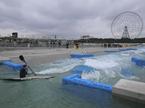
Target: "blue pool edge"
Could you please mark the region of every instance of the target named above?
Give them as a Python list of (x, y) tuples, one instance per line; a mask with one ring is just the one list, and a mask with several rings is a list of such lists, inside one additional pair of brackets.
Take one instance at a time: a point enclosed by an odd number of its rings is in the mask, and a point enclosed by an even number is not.
[(112, 86), (107, 84), (96, 82), (85, 79), (81, 79), (81, 78), (80, 74), (74, 74), (67, 76), (63, 78), (63, 84), (70, 84), (79, 85), (90, 88), (98, 89), (103, 90), (108, 92), (112, 92)]

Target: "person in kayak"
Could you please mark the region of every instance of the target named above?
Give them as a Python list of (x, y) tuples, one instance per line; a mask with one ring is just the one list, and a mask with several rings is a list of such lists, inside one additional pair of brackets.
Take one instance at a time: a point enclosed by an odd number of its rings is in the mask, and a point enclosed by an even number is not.
[(28, 73), (28, 69), (27, 65), (23, 65), (23, 66), (20, 70), (20, 78), (25, 78)]

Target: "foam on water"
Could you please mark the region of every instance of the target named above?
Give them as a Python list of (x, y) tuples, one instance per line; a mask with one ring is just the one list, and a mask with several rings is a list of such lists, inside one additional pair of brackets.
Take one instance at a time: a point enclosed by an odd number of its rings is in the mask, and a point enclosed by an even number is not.
[(85, 61), (85, 65), (93, 67), (97, 69), (101, 69), (114, 67), (118, 65), (118, 63), (112, 60), (96, 60), (90, 59), (86, 59)]
[(135, 55), (140, 55), (145, 56), (143, 53), (145, 50), (141, 49), (142, 50), (135, 50), (119, 52), (111, 54), (106, 55), (98, 56), (94, 58), (92, 58), (84, 59), (85, 63), (83, 64), (92, 67), (96, 70), (95, 71), (87, 72), (82, 72), (81, 77), (83, 79), (87, 79), (99, 82), (103, 82), (107, 83), (109, 82), (113, 83), (113, 82), (118, 80), (122, 78), (127, 79), (136, 80), (140, 80), (141, 76), (141, 72), (137, 73), (139, 69), (138, 67), (137, 70), (134, 71), (134, 68), (136, 68), (133, 63), (132, 65), (131, 58), (131, 57)]
[(54, 62), (54, 63), (49, 64), (45, 65), (47, 64), (42, 65), (44, 64), (40, 65), (44, 67), (42, 68), (46, 68), (45, 69), (35, 73), (40, 74), (45, 74), (60, 73), (64, 73), (69, 71), (76, 66), (82, 64), (82, 61), (77, 59), (65, 59), (67, 60), (62, 60)]
[(131, 80), (135, 79), (133, 80), (139, 80), (141, 78), (134, 76), (127, 76), (123, 74), (119, 73), (121, 77), (122, 78), (127, 79), (131, 79), (129, 80), (133, 79)]
[[(105, 55), (102, 55), (90, 58), (76, 59), (72, 59), (60, 60), (50, 64), (42, 64), (40, 67), (42, 70), (39, 71), (38, 74), (47, 74), (58, 73), (62, 73), (67, 72), (71, 70), (76, 66), (83, 65), (88, 66), (93, 68), (94, 69), (89, 71), (91, 72), (82, 72), (81, 77), (83, 79), (87, 79), (99, 82), (103, 82), (108, 83), (108, 82), (113, 84), (116, 81), (122, 78), (127, 79), (140, 80), (140, 78), (137, 73), (134, 73), (134, 69), (131, 67), (136, 68), (131, 62), (131, 57), (135, 55), (140, 55), (145, 56), (144, 53), (145, 50), (141, 49), (138, 50), (134, 50), (119, 52), (109, 54)], [(130, 71), (131, 73), (123, 73), (124, 70), (122, 69), (127, 69), (128, 72)], [(139, 68), (138, 67), (136, 71), (135, 69), (135, 72), (139, 70)]]
[(101, 74), (99, 71), (94, 71), (90, 72), (89, 73), (87, 72), (82, 72), (82, 76), (81, 74), (82, 77), (80, 78), (85, 79), (90, 79), (99, 81)]
[(61, 67), (57, 67), (48, 69), (38, 72), (38, 74), (45, 74), (58, 73), (62, 73), (67, 72), (72, 69), (72, 68), (76, 66), (76, 64), (74, 64), (70, 65)]
[(116, 54), (112, 54), (106, 55), (98, 56), (95, 58), (91, 58), (83, 60), (85, 61), (84, 65), (90, 66), (95, 68), (96, 69), (104, 69), (102, 70), (107, 69), (119, 66), (122, 60), (127, 59), (126, 56), (122, 58), (120, 56), (118, 53), (114, 53)]
[(85, 73), (87, 72), (83, 72), (81, 76), (82, 79), (86, 79), (98, 82), (103, 82), (107, 83), (108, 81), (111, 82), (108, 80), (116, 78), (117, 75), (115, 74), (118, 74), (113, 71), (107, 71), (109, 70), (101, 71), (102, 70), (98, 71), (96, 69), (96, 71)]

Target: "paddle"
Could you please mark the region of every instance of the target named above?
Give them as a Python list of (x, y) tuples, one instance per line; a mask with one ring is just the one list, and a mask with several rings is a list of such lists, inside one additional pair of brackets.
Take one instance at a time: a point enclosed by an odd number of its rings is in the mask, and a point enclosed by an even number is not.
[(27, 65), (27, 61), (26, 63), (25, 59), (23, 55), (21, 55), (20, 54), (19, 59), (25, 63), (31, 71), (36, 77), (36, 74), (29, 65)]

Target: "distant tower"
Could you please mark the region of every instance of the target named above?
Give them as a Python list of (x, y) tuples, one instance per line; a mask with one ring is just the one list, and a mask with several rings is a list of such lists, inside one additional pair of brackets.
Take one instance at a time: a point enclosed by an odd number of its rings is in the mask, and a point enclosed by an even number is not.
[(127, 26), (125, 26), (124, 29), (122, 36), (122, 39), (130, 39), (130, 37)]

